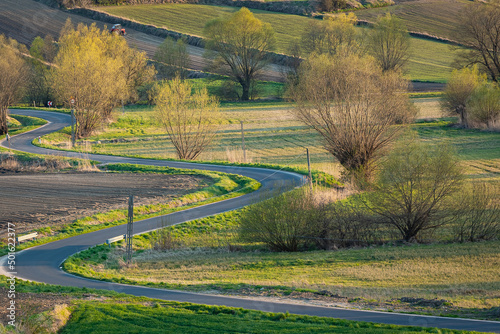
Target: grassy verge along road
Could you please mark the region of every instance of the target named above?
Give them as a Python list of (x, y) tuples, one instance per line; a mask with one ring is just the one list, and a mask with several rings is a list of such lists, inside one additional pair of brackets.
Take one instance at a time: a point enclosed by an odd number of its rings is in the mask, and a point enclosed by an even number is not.
[[(275, 312), (264, 312), (219, 306), (211, 306), (188, 303), (171, 302), (153, 298), (136, 297), (103, 290), (46, 285), (20, 281), (17, 285), (17, 301), (22, 302), (30, 300), (30, 307), (44, 313), (27, 317), (20, 315), (20, 319), (28, 326), (35, 325), (39, 329), (50, 329), (67, 334), (91, 334), (132, 332), (139, 333), (215, 333), (226, 332), (249, 333), (278, 333), (282, 334), (303, 333), (363, 333), (386, 334), (403, 333), (407, 334), (420, 333), (464, 334), (473, 333), (467, 331), (439, 330), (432, 328), (425, 328), (414, 325), (401, 326), (297, 315)], [(4, 279), (7, 277), (0, 277), (0, 303), (7, 301), (8, 287)], [(3, 309), (0, 309), (0, 317), (6, 315)], [(0, 323), (0, 332), (4, 329)]]
[(278, 253), (266, 251), (263, 246), (242, 244), (237, 237), (240, 213), (232, 212), (221, 215), (178, 225), (167, 229), (171, 236), (169, 250), (156, 250), (152, 248), (162, 235), (154, 233), (136, 237), (134, 243), (136, 250), (133, 267), (124, 265), (122, 259), (124, 255), (123, 244), (113, 248), (101, 246), (87, 250), (72, 257), (65, 262), (64, 269), (74, 274), (107, 281), (170, 289), (249, 296), (255, 298), (283, 298), (316, 304), (408, 312), (423, 312), (428, 314), (499, 320), (500, 299), (498, 295), (500, 284), (496, 278), (500, 276), (500, 242), (462, 243), (375, 247), (334, 251), (315, 251), (292, 253)]

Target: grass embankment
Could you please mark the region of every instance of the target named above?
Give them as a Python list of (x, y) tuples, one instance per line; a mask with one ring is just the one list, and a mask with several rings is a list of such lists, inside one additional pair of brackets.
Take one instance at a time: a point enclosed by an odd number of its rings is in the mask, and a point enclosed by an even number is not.
[(17, 124), (12, 124), (9, 128), (9, 134), (12, 136), (26, 132), (30, 131), (43, 125), (47, 124), (47, 121), (39, 118), (19, 115), (10, 115), (11, 118), (15, 120)]
[[(42, 314), (18, 314), (20, 320), (39, 321), (35, 324), (39, 331), (43, 329), (52, 327), (51, 320), (61, 313), (61, 308), (72, 313), (66, 316), (67, 324), (57, 332), (67, 334), (114, 333), (126, 331), (130, 333), (202, 333), (214, 332), (263, 333), (372, 333), (376, 334), (397, 333), (441, 333), (445, 334), (471, 333), (464, 331), (442, 330), (412, 326), (397, 326), (317, 317), (293, 315), (286, 313), (272, 313), (217, 306), (212, 306), (173, 302), (141, 297), (135, 297), (110, 291), (48, 285), (22, 281), (17, 281), (16, 286), (17, 295), (35, 293), (38, 297), (29, 304), (37, 307), (37, 300), (46, 300), (53, 301), (61, 296), (65, 298), (66, 305), (56, 304), (53, 308), (59, 312), (45, 308)], [(0, 287), (8, 288), (4, 276), (0, 276)], [(0, 324), (0, 331), (4, 328)]]
[(134, 237), (135, 253), (133, 266), (126, 266), (123, 262), (123, 245), (118, 244), (112, 247), (98, 246), (75, 255), (64, 263), (65, 270), (78, 275), (127, 284), (135, 284), (161, 288), (270, 297), (283, 297), (324, 301), (342, 306), (420, 312), (438, 315), (499, 319), (500, 301), (498, 294), (500, 284), (496, 278), (500, 275), (500, 242), (496, 241), (468, 244), (445, 244), (372, 247), (364, 249), (350, 249), (333, 252), (329, 251), (317, 251), (294, 253), (268, 253), (263, 246), (256, 244), (241, 244), (236, 236), (240, 212), (232, 212), (167, 228), (173, 249), (166, 252), (151, 250), (151, 246), (159, 237), (158, 232)]
[[(223, 124), (216, 143), (199, 157), (200, 161), (213, 161), (240, 162), (244, 160), (241, 148), (241, 128), (240, 121), (244, 122), (247, 161), (259, 165), (267, 164), (286, 166), (306, 170), (307, 166), (305, 147), (310, 149), (312, 168), (339, 177), (341, 168), (323, 148), (321, 139), (318, 134), (297, 121), (292, 113), (293, 104), (281, 102), (261, 102), (259, 103), (224, 103), (221, 110), (225, 124)], [(160, 159), (175, 159), (176, 153), (165, 132), (154, 119), (154, 107), (138, 106), (126, 108), (125, 114), (118, 116), (117, 121), (101, 132), (88, 139), (88, 143), (80, 146), (81, 150), (94, 153), (121, 155)], [(470, 170), (471, 178), (485, 173), (492, 177), (498, 177), (500, 166), (500, 137), (499, 133), (476, 130), (465, 130), (452, 127), (451, 119), (445, 119), (437, 122), (433, 119), (443, 117), (437, 98), (419, 98), (413, 100), (420, 109), (419, 118), (421, 123), (414, 125), (425, 139), (434, 140), (448, 138), (466, 165), (479, 167)], [(45, 136), (41, 144), (46, 147), (61, 149), (67, 148), (70, 140), (69, 127), (61, 132)]]
[[(134, 217), (136, 221), (167, 214), (196, 206), (210, 203), (242, 195), (258, 189), (261, 185), (255, 180), (238, 175), (216, 172), (211, 172), (161, 167), (122, 164), (106, 165), (106, 171), (119, 172), (150, 173), (159, 173), (171, 175), (201, 175), (210, 180), (207, 186), (194, 192), (165, 203), (134, 207)], [(100, 213), (78, 219), (71, 224), (54, 228), (48, 227), (37, 229), (40, 237), (35, 240), (23, 243), (16, 248), (19, 250), (46, 243), (126, 223), (127, 219), (127, 210), (123, 209)], [(5, 244), (1, 244), (0, 255), (7, 254)]]
[[(100, 7), (100, 9), (110, 14), (128, 18), (146, 24), (150, 24), (191, 35), (203, 36), (203, 28), (210, 19), (235, 12), (239, 8), (232, 7), (186, 4), (164, 4), (160, 5), (144, 5)], [(452, 70), (451, 64), (454, 58), (454, 53), (447, 44), (416, 38), (412, 38), (411, 56), (408, 70), (408, 74), (411, 80), (439, 82), (447, 82)], [(258, 19), (271, 24), (276, 34), (277, 44), (276, 52), (286, 53), (290, 44), (300, 37), (312, 18), (307, 17), (252, 9), (252, 11)], [(358, 28), (361, 33), (364, 28)]]

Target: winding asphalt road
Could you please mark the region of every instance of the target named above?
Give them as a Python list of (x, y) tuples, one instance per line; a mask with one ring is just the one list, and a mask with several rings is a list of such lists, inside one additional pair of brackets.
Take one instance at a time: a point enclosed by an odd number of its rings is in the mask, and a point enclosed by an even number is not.
[[(95, 245), (104, 243), (106, 239), (126, 233), (126, 225), (121, 225), (27, 249), (16, 254), (16, 276), (23, 279), (59, 285), (111, 290), (128, 294), (174, 301), (214, 305), (221, 305), (272, 312), (286, 312), (298, 314), (391, 324), (418, 326), (500, 333), (500, 322), (426, 316), (369, 311), (362, 311), (337, 308), (260, 301), (238, 298), (158, 289), (97, 281), (78, 277), (63, 272), (60, 268), (63, 261), (71, 255)], [(171, 214), (165, 219), (158, 217), (134, 223), (134, 234), (139, 234), (164, 226), (161, 220), (166, 220), (171, 225), (239, 208), (257, 201), (266, 192), (275, 189), (285, 190), (302, 184), (306, 181), (303, 176), (289, 172), (256, 168), (224, 166), (118, 157), (91, 154), (84, 157), (104, 163), (127, 163), (228, 172), (248, 176), (261, 182), (262, 187), (253, 193)], [(72, 157), (82, 157), (79, 153), (58, 151), (35, 147), (30, 143), (34, 138), (56, 131), (69, 125), (70, 117), (64, 114), (40, 111), (16, 110), (15, 114), (33, 116), (49, 120), (48, 124), (33, 131), (15, 136), (11, 138), (11, 147), (16, 150), (40, 154), (54, 154)], [(4, 257), (0, 262), (0, 273), (10, 276)], [(3, 140), (0, 145), (7, 147), (7, 143)]]

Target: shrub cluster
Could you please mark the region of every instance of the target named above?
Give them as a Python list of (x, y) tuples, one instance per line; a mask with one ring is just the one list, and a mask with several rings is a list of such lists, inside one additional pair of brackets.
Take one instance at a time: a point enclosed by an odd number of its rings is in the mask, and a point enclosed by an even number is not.
[(242, 215), (239, 234), (242, 241), (263, 242), (273, 251), (295, 251), (314, 248), (327, 250), (345, 247), (367, 245), (374, 241), (375, 233), (378, 228), (369, 222), (368, 216), (349, 202), (344, 201), (332, 203), (322, 200), (321, 195), (306, 188), (301, 188), (266, 200), (252, 206)]
[(272, 250), (281, 251), (295, 251), (308, 248), (331, 249), (341, 247), (364, 246), (372, 244), (402, 240), (406, 242), (422, 241), (436, 231), (440, 230), (440, 239), (448, 241), (468, 242), (500, 238), (500, 205), (498, 201), (498, 187), (478, 184), (464, 184), (461, 168), (448, 146), (443, 143), (433, 146), (420, 142), (411, 136), (398, 143), (382, 163), (376, 181), (370, 184), (366, 192), (338, 202), (326, 201), (316, 193), (307, 189), (295, 190), (258, 203), (249, 208), (241, 217), (240, 236), (244, 241), (263, 242)]

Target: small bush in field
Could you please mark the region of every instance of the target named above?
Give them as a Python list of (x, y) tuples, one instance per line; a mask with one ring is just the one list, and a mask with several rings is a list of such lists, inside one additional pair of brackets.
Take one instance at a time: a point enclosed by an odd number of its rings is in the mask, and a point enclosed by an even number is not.
[(500, 237), (500, 204), (498, 201), (498, 194), (492, 187), (485, 184), (475, 184), (461, 192), (460, 198), (456, 203), (460, 203), (456, 215), (456, 224), (454, 228), (454, 237), (457, 241), (464, 242), (472, 242), (482, 240), (492, 240)]
[(244, 241), (257, 242), (264, 242), (271, 250), (280, 251), (297, 251), (304, 245), (305, 241), (304, 236), (308, 234), (309, 228), (308, 224), (311, 220), (314, 213), (310, 210), (313, 206), (313, 198), (308, 193), (308, 189), (301, 189), (280, 195), (256, 204), (252, 206), (242, 215), (240, 229), (240, 236)]

